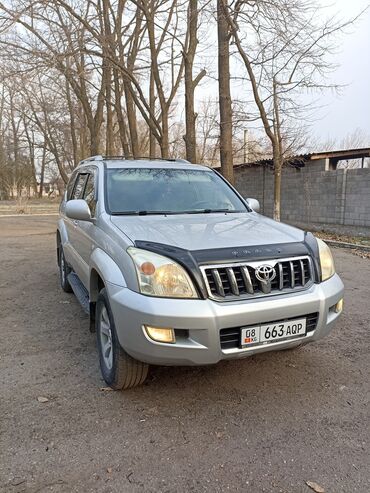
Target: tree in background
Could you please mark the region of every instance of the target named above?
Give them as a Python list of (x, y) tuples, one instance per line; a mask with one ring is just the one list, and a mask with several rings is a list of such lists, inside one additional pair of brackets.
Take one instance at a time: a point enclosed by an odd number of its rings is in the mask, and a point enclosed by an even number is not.
[(335, 49), (334, 36), (351, 23), (339, 23), (334, 19), (320, 20), (324, 9), (319, 9), (317, 4), (309, 0), (292, 0), (264, 2), (236, 0), (224, 12), (240, 59), (246, 71), (246, 92), (251, 87), (254, 101), (262, 127), (271, 145), (274, 168), (274, 206), (273, 215), (276, 220), (280, 220), (281, 188), (282, 169), (285, 158), (302, 143), (298, 142), (302, 134), (302, 130), (312, 110), (312, 102), (307, 103), (303, 96), (308, 95), (313, 91), (327, 88), (336, 89), (336, 86), (325, 84), (325, 76), (334, 66), (328, 62), (328, 57)]
[[(301, 94), (326, 87), (323, 78), (331, 67), (327, 59), (335, 47), (333, 35), (344, 27), (331, 19), (324, 23), (314, 0), (253, 0), (99, 0), (95, 2), (80, 0), (13, 0), (0, 1), (0, 62), (3, 68), (0, 85), (3, 97), (0, 109), (0, 186), (17, 194), (24, 187), (35, 190), (36, 183), (55, 178), (55, 172), (66, 182), (71, 171), (82, 158), (99, 153), (122, 155), (126, 158), (145, 156), (180, 157), (214, 166), (221, 164), (221, 172), (233, 183), (233, 163), (241, 163), (246, 155), (251, 159), (273, 157), (275, 176), (275, 219), (280, 217), (281, 170), (286, 157), (302, 148), (307, 140), (307, 130), (303, 124), (313, 112), (310, 94), (303, 98)], [(206, 80), (215, 92), (207, 94), (203, 102), (197, 94)], [(243, 142), (243, 132), (249, 128), (249, 143)]]
[(228, 0), (217, 0), (217, 18), (218, 40), (218, 70), (219, 92), (220, 137), (220, 153), (221, 173), (232, 183), (234, 183), (234, 175), (232, 151), (232, 111), (230, 87), (230, 28), (228, 20)]
[(194, 79), (193, 73), (194, 61), (198, 43), (198, 26), (199, 6), (197, 0), (189, 0), (187, 12), (187, 30), (184, 51), (183, 49), (184, 65), (185, 102), (185, 110), (186, 132), (184, 137), (186, 148), (186, 159), (193, 163), (197, 163), (197, 149), (196, 126), (196, 120), (197, 116), (195, 110), (195, 90), (201, 80), (206, 74), (206, 69), (201, 70)]

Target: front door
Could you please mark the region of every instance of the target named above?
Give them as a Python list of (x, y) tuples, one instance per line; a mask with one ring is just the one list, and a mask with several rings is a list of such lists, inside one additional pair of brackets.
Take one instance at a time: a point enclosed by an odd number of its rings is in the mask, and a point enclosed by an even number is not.
[[(89, 277), (89, 268), (90, 258), (94, 245), (94, 234), (95, 226), (94, 222), (84, 221), (80, 221), (77, 229), (78, 237), (78, 246), (79, 252), (86, 270), (86, 277), (81, 279), (88, 290), (89, 286), (85, 284), (85, 278), (87, 284)], [(86, 201), (89, 207), (92, 219), (95, 219), (96, 205), (97, 196), (96, 195), (96, 188), (97, 170), (91, 168), (86, 183), (82, 198)]]

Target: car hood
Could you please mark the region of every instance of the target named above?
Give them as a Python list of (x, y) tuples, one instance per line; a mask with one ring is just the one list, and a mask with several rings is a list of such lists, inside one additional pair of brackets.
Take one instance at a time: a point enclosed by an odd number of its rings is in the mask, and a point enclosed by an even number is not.
[(298, 229), (272, 220), (256, 213), (238, 213), (232, 214), (217, 213), (213, 214), (188, 214), (161, 216), (154, 215), (140, 216), (111, 216), (111, 222), (133, 241), (147, 241), (174, 246), (192, 251), (205, 249), (279, 244), (283, 243), (300, 242), (304, 240), (304, 232)]

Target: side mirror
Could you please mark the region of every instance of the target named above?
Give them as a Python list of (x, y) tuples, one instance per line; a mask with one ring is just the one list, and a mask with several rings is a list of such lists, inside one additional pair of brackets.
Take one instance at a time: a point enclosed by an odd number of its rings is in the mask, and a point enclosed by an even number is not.
[(253, 211), (258, 212), (260, 211), (260, 204), (258, 200), (253, 198), (247, 198), (246, 200), (249, 206)]
[(70, 200), (66, 203), (65, 212), (66, 216), (71, 219), (85, 221), (91, 221), (91, 213), (89, 208), (85, 200), (79, 199)]

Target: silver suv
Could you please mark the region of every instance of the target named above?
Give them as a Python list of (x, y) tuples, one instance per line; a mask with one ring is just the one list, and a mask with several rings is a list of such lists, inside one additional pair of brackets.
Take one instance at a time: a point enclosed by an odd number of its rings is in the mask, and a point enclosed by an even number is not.
[(225, 359), (236, 359), (267, 351), (289, 349), (320, 339), (329, 333), (343, 306), (343, 284), (335, 271), (332, 256), (326, 244), (311, 234), (260, 215), (258, 201), (244, 198), (215, 170), (181, 160), (126, 160), (122, 158), (95, 156), (81, 162), (72, 174), (61, 205), (57, 233), (57, 249), (61, 286), (67, 292), (74, 291), (90, 318), (90, 329), (96, 332), (101, 371), (106, 383), (115, 389), (129, 388), (142, 383), (146, 378), (149, 365), (196, 365), (213, 364)]

